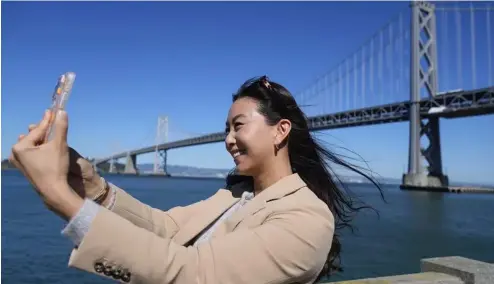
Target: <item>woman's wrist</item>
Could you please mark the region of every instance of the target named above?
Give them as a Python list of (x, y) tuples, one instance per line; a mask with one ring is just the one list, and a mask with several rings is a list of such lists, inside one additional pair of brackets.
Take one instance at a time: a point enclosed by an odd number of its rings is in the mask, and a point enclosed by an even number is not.
[(96, 194), (91, 198), (94, 202), (98, 204), (103, 205), (103, 203), (107, 198), (107, 197), (109, 194), (110, 188), (108, 182), (102, 177), (100, 177), (101, 185), (100, 184), (100, 189), (97, 194)]
[(84, 201), (81, 197), (74, 192), (68, 183), (62, 183), (57, 185), (57, 191), (63, 194), (59, 196), (58, 200), (54, 200), (47, 205), (51, 206), (61, 216), (68, 221), (74, 217), (79, 211), (83, 205)]
[(98, 195), (93, 198), (93, 201), (98, 204), (108, 209), (111, 209), (113, 201), (114, 201), (114, 192), (110, 186), (110, 184), (102, 177), (101, 176), (102, 185), (103, 183), (102, 189)]
[(100, 205), (106, 208), (111, 210), (115, 201), (115, 192), (112, 188), (108, 186), (108, 192), (105, 197), (105, 198), (101, 203)]

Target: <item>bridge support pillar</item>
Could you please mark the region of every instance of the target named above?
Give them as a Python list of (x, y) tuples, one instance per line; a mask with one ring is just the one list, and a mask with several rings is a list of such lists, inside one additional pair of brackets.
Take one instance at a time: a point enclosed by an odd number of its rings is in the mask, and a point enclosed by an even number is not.
[[(402, 188), (407, 187), (427, 187), (448, 186), (448, 178), (442, 173), (442, 165), (440, 141), (439, 117), (431, 117), (425, 125), (423, 124), (420, 112), (421, 91), (424, 90), (430, 97), (434, 97), (437, 93), (437, 63), (436, 40), (436, 22), (434, 5), (426, 2), (417, 2), (413, 1), (411, 5), (412, 12), (411, 21), (411, 47), (410, 98), (411, 104), (409, 112), (410, 114), (410, 125), (409, 158), (408, 172), (402, 176)], [(424, 150), (421, 146), (421, 137), (425, 134), (429, 141), (428, 147)], [(422, 165), (423, 158), (427, 161), (429, 165), (426, 172)], [(423, 58), (426, 63), (421, 64)]]
[(422, 148), (421, 151), (422, 156), (425, 158), (428, 164), (428, 184), (431, 186), (449, 186), (449, 181), (447, 176), (443, 174), (442, 168), (441, 142), (440, 144), (439, 117), (430, 117), (426, 125), (421, 125), (421, 135), (425, 134), (429, 140), (429, 144), (427, 148)]
[(134, 154), (134, 155), (127, 154), (126, 163), (124, 171), (127, 174), (138, 174), (137, 166), (136, 161), (136, 156), (138, 156)]
[[(167, 150), (161, 150), (156, 152), (156, 157), (154, 169), (154, 174), (160, 175), (164, 175), (169, 176), (169, 174), (167, 172)], [(159, 161), (160, 159), (161, 157), (161, 161)], [(159, 154), (159, 158), (158, 156)]]
[(160, 152), (160, 156), (162, 160), (162, 165), (163, 173), (166, 175), (168, 175), (167, 170), (167, 151), (165, 150)]
[(109, 173), (116, 173), (115, 163), (115, 159), (111, 159), (110, 162)]

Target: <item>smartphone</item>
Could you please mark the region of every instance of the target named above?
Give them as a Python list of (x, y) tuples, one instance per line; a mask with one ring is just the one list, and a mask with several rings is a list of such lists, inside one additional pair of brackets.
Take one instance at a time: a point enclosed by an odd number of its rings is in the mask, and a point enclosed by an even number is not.
[(76, 76), (74, 72), (66, 72), (59, 77), (54, 91), (52, 95), (52, 99), (50, 108), (51, 112), (50, 123), (48, 131), (46, 135), (46, 141), (50, 141), (52, 137), (53, 128), (52, 126), (57, 114), (59, 110), (63, 110), (64, 109), (70, 95)]

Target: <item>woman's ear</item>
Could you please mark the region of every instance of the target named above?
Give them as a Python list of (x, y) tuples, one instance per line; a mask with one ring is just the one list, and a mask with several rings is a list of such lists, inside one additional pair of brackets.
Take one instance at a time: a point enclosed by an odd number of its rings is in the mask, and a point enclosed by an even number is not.
[(276, 147), (278, 148), (282, 148), (286, 142), (286, 138), (287, 138), (291, 130), (291, 122), (287, 119), (282, 119), (277, 123), (276, 130), (276, 134), (274, 142)]

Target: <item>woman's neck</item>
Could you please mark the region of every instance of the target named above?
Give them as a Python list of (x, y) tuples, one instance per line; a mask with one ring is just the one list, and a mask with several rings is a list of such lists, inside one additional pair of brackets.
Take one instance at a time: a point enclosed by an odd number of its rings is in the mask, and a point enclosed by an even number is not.
[(254, 194), (257, 195), (264, 190), (274, 184), (281, 179), (294, 173), (293, 172), (291, 167), (289, 161), (282, 163), (275, 163), (271, 166), (267, 166), (260, 174), (254, 177)]

